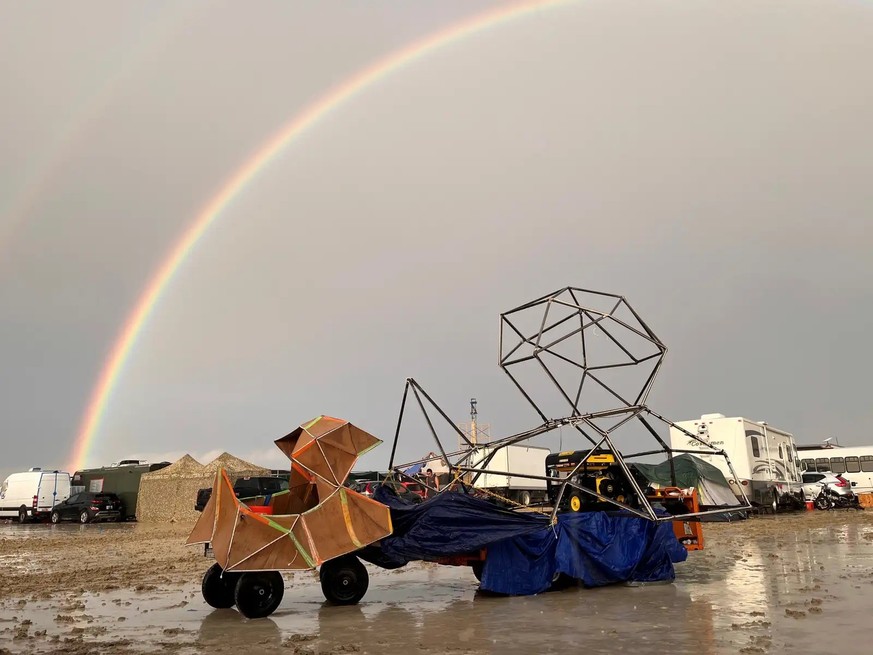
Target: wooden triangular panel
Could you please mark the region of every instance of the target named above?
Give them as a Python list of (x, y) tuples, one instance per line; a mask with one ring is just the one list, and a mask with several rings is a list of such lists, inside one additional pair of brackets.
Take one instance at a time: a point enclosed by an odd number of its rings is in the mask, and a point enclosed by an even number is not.
[(342, 426), (347, 423), (347, 421), (327, 416), (322, 416), (317, 419), (303, 426), (305, 430), (315, 438), (318, 438)]
[(350, 433), (355, 450), (355, 451), (359, 456), (370, 450), (382, 442), (382, 441), (369, 433), (353, 425), (350, 425)]
[(212, 547), (216, 560), (222, 567), (226, 569), (228, 555), (234, 530), (237, 520), (237, 511), (239, 504), (227, 475), (222, 469), (220, 473), (222, 479), (220, 483), (213, 488), (213, 495), (216, 501), (216, 517), (215, 528), (212, 538)]
[[(215, 510), (216, 498), (215, 494), (211, 494), (209, 500), (203, 510), (186, 542), (186, 545), (211, 542), (215, 525)], [(219, 485), (221, 480), (221, 474), (219, 470), (216, 474), (213, 484), (213, 490)]]
[(236, 565), (241, 565), (242, 570), (251, 570), (250, 564), (247, 560), (251, 555), (282, 536), (282, 532), (270, 526), (262, 517), (243, 512), (238, 519), (225, 569), (229, 571), (236, 570)]

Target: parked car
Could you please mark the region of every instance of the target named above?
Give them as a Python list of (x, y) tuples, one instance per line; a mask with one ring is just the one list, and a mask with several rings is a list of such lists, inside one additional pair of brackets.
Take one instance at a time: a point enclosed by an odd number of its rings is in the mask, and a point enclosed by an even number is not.
[(426, 489), (424, 485), (418, 482), (410, 481), (401, 482), (406, 488), (409, 491), (418, 495), (423, 499), (425, 498), (426, 494)]
[(117, 521), (122, 515), (122, 502), (116, 494), (110, 493), (81, 492), (71, 496), (66, 500), (56, 505), (52, 510), (50, 516), (51, 522), (56, 524), (66, 520), (74, 520), (84, 524), (96, 521)]
[[(238, 477), (233, 486), (235, 495), (239, 498), (250, 498), (258, 496), (265, 496), (289, 489), (288, 479), (269, 476)], [(202, 512), (211, 496), (212, 487), (198, 490), (194, 510)]]
[(347, 485), (350, 489), (365, 496), (370, 497), (374, 494), (375, 488), (379, 485), (379, 481), (373, 480), (356, 480)]
[(810, 471), (802, 473), (802, 487), (803, 497), (808, 500), (811, 500), (817, 496), (820, 491), (822, 485), (826, 486), (829, 491), (841, 496), (854, 496), (851, 483), (841, 476), (831, 471)]
[(381, 484), (386, 486), (394, 490), (400, 498), (411, 504), (416, 504), (423, 501), (423, 496), (415, 491), (411, 490), (408, 485), (413, 483), (407, 483), (395, 481), (384, 481), (381, 483), (375, 483), (376, 485)]

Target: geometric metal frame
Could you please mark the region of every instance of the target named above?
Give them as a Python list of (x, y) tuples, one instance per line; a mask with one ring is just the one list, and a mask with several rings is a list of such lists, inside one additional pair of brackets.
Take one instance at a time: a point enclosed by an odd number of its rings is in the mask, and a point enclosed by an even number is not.
[[(572, 415), (580, 415), (584, 413), (580, 407), (586, 385), (596, 384), (607, 392), (623, 407), (641, 405), (645, 403), (667, 350), (664, 345), (622, 296), (574, 287), (566, 287), (501, 314), (499, 342), (500, 352), (500, 366), (544, 421), (547, 417), (510, 370), (526, 363), (536, 362), (568, 405)], [(601, 379), (601, 373), (613, 369), (638, 367), (648, 362), (654, 363), (639, 390), (632, 396), (622, 392)], [(591, 333), (599, 330), (619, 349), (615, 358), (605, 362), (592, 362)], [(579, 370), (579, 385), (569, 390), (558, 380), (549, 364), (549, 358), (555, 363), (565, 363)], [(637, 356), (613, 334), (618, 330), (637, 337), (649, 351)], [(526, 332), (517, 325), (518, 317), (524, 313), (535, 314), (537, 319), (534, 330)], [(557, 349), (569, 345), (576, 345), (578, 357), (573, 357)], [(606, 306), (598, 308), (593, 301), (606, 300)], [(518, 342), (510, 349), (506, 342), (511, 338)], [(526, 346), (530, 352), (522, 352)]]
[[(662, 516), (657, 513), (628, 467), (627, 460), (663, 453), (670, 461), (672, 482), (676, 483), (672, 456), (683, 453), (722, 456), (733, 476), (737, 479), (726, 452), (653, 411), (645, 404), (667, 349), (622, 296), (574, 287), (565, 287), (500, 314), (499, 365), (543, 421), (539, 426), (488, 443), (489, 455), (477, 468), (469, 465), (470, 458), (477, 452), (476, 446), (412, 377), (406, 380), (389, 463), (391, 473), (400, 478), (409, 478), (403, 470), (413, 465), (426, 462), (427, 458), (395, 465), (395, 457), (410, 391), (423, 416), (440, 454), (452, 473), (473, 476), (468, 484), (459, 483), (464, 492), (484, 473), (556, 481), (546, 476), (526, 475), (486, 468), (499, 450), (567, 426), (588, 442), (592, 451), (597, 448), (611, 452), (640, 501), (641, 507), (636, 508), (576, 484), (572, 479), (586, 462), (587, 454), (562, 481), (551, 515), (554, 521), (567, 486), (636, 515), (654, 521), (665, 521), (696, 517), (752, 507), (743, 491), (738, 504), (721, 506), (715, 509)], [(511, 369), (532, 363), (553, 386), (569, 413), (559, 418), (549, 418), (533, 397), (533, 389), (524, 387)], [(624, 456), (615, 442), (617, 432), (631, 423), (639, 424), (658, 447)], [(602, 372), (611, 369), (625, 372), (648, 365), (632, 387), (633, 393), (629, 394), (602, 379)], [(658, 434), (657, 425), (672, 427), (694, 438), (701, 447), (694, 449), (674, 449)], [(598, 362), (591, 348), (591, 330), (602, 331), (605, 341), (616, 346), (611, 360)], [(614, 407), (591, 408), (584, 405), (586, 382), (605, 390)], [(451, 428), (453, 444), (459, 436), (466, 448), (448, 452), (434, 426), (433, 411)], [(556, 362), (578, 372), (579, 383), (571, 388), (552, 370)], [(520, 319), (523, 314), (536, 315), (536, 322), (526, 330)], [(435, 494), (447, 491), (432, 489)]]

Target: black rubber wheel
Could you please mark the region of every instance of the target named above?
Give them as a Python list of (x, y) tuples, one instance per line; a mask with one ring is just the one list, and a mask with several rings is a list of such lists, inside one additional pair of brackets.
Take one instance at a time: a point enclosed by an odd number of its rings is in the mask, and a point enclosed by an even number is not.
[(530, 492), (524, 489), (519, 495), (519, 500), (520, 504), (524, 506), (530, 506), (532, 499)]
[(235, 588), (241, 573), (225, 573), (219, 564), (215, 562), (205, 573), (202, 580), (201, 589), (205, 602), (212, 607), (218, 609), (232, 608), (235, 603)]
[(772, 495), (771, 507), (773, 515), (777, 514), (779, 504), (778, 500), (779, 500), (778, 492), (773, 488)]
[(826, 497), (825, 493), (821, 493), (815, 498), (814, 505), (818, 510), (827, 510), (831, 509), (831, 504), (830, 499)]
[(50, 518), (51, 522), (51, 523), (56, 524), (60, 523), (61, 519), (60, 515), (58, 511), (52, 511)]
[(284, 593), (284, 581), (279, 571), (265, 571), (263, 572), (247, 572), (241, 574), (236, 584), (234, 595), (236, 606), (239, 612), (247, 618), (252, 619), (267, 617), (275, 611), (281, 603)]
[(575, 585), (575, 579), (563, 573), (556, 572), (553, 577), (551, 585), (548, 591), (561, 591)]
[(29, 522), (29, 519), (26, 508), (23, 507), (19, 509), (18, 518), (20, 524), (24, 524)]
[(79, 522), (82, 524), (86, 524), (90, 522), (91, 520), (91, 516), (88, 510), (84, 510), (80, 513), (79, 518)]
[(353, 605), (358, 603), (366, 593), (369, 583), (369, 577), (366, 569), (357, 557), (351, 556), (345, 556), (326, 562), (321, 566), (320, 577), (322, 590), (326, 599), (333, 604), (340, 605)]
[(482, 576), (484, 569), (484, 561), (476, 561), (471, 564), (471, 568), (473, 573), (477, 580), (477, 581), (481, 582)]

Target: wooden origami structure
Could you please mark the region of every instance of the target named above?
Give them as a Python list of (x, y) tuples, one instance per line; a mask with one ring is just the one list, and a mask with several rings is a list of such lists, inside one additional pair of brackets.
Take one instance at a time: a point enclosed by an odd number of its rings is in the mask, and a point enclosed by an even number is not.
[(215, 559), (225, 572), (270, 571), (312, 569), (327, 561), (358, 550), (391, 534), (392, 524), (388, 507), (343, 486), (358, 457), (381, 443), (379, 439), (344, 420), (320, 415), (274, 442), (291, 460), (289, 489), (269, 496), (243, 499), (236, 498), (231, 482), (223, 468), (217, 472), (211, 497), (187, 540), (187, 545), (211, 543)]

